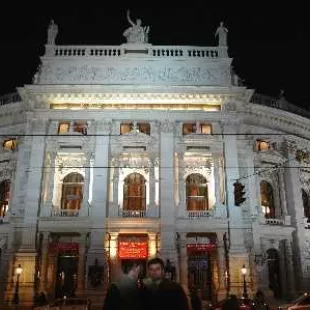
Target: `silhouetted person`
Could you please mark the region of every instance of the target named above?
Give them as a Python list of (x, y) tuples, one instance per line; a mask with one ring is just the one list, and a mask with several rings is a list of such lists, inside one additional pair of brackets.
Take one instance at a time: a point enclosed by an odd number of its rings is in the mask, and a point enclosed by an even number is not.
[(134, 262), (128, 262), (125, 268), (123, 276), (114, 283), (111, 284), (107, 292), (103, 308), (103, 310), (142, 310), (142, 301), (140, 293), (140, 289), (138, 287), (138, 280), (141, 267)]
[(223, 310), (239, 310), (239, 306), (237, 296), (235, 295), (230, 295), (228, 299), (224, 304), (223, 306)]
[(165, 278), (164, 267), (164, 263), (162, 259), (158, 258), (155, 258), (148, 261), (147, 265), (148, 271), (148, 278), (143, 281), (145, 288), (145, 292), (146, 296), (143, 301), (146, 301), (145, 309), (150, 310), (166, 310), (170, 309), (185, 310), (189, 310), (189, 306), (187, 297), (181, 285), (175, 282), (173, 282)]

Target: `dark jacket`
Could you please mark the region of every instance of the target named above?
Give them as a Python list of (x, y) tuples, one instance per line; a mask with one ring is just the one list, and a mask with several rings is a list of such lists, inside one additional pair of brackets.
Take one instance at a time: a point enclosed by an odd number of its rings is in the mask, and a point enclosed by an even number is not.
[(180, 310), (189, 310), (189, 306), (187, 297), (181, 285), (175, 282), (172, 282), (164, 278), (159, 284), (156, 289), (152, 288), (146, 286), (145, 291), (147, 297), (143, 300), (147, 301), (146, 308), (148, 310), (169, 310), (173, 309)]
[(120, 280), (115, 283), (112, 283), (108, 289), (106, 297), (104, 303), (103, 310), (142, 310), (142, 300), (140, 295), (140, 291), (137, 285), (137, 281), (134, 280), (125, 274)]

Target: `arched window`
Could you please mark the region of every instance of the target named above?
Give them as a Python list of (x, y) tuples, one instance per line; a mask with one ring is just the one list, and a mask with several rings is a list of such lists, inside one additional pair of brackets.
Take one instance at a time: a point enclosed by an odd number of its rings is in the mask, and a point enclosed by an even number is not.
[(83, 176), (78, 173), (70, 173), (64, 178), (62, 188), (61, 209), (75, 210), (79, 210), (81, 208), (81, 204), (83, 199), (83, 190), (84, 180)]
[(264, 215), (265, 213), (265, 218), (274, 218), (276, 217), (275, 212), (275, 207), (274, 202), (273, 191), (272, 187), (269, 183), (265, 181), (261, 181), (260, 184), (260, 188), (261, 202)]
[(310, 222), (310, 200), (308, 195), (304, 189), (302, 189), (302, 198), (303, 202), (304, 214), (305, 218), (307, 218), (307, 221)]
[(9, 202), (10, 196), (10, 180), (4, 180), (4, 181), (0, 183), (0, 217), (4, 217), (8, 209)]
[(136, 173), (132, 173), (125, 178), (124, 183), (124, 201), (123, 210), (131, 211), (136, 210), (136, 211), (140, 210), (142, 211), (146, 209), (146, 190), (145, 181), (144, 177), (140, 174)]
[(208, 210), (209, 206), (208, 205), (208, 191), (207, 182), (206, 178), (199, 174), (190, 174), (186, 179), (186, 196), (187, 210), (189, 211), (204, 210)]

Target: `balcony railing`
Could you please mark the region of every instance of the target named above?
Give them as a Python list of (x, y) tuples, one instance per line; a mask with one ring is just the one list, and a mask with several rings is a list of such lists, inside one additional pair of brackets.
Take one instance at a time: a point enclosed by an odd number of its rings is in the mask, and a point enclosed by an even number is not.
[(284, 225), (285, 221), (284, 223), (284, 220), (275, 218), (266, 218), (265, 220), (266, 224), (271, 225)]
[(186, 211), (187, 213), (187, 218), (193, 219), (206, 218), (213, 216), (213, 210), (197, 210), (193, 211)]
[(146, 217), (146, 210), (126, 210), (120, 209), (119, 212), (121, 217), (129, 217), (142, 218)]

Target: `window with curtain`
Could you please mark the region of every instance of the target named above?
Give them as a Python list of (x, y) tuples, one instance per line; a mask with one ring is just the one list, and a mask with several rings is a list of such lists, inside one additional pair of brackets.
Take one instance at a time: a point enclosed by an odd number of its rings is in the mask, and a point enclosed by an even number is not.
[(78, 210), (81, 208), (81, 204), (83, 199), (83, 193), (84, 179), (82, 175), (78, 173), (70, 173), (64, 178), (63, 182), (62, 189), (61, 208), (64, 209), (74, 210)]
[(146, 209), (146, 183), (145, 179), (141, 174), (137, 173), (132, 173), (125, 178), (124, 183), (124, 193), (123, 210), (131, 211), (142, 211)]
[(307, 222), (310, 222), (310, 201), (309, 196), (303, 188), (302, 191), (302, 197), (303, 203), (304, 215), (306, 219), (307, 217)]
[(0, 217), (4, 217), (8, 209), (9, 202), (10, 198), (10, 187), (11, 183), (10, 180), (5, 180), (0, 183)]
[(265, 216), (265, 218), (276, 218), (274, 201), (273, 190), (271, 184), (265, 181), (261, 181), (260, 184), (260, 190), (261, 200), (262, 210)]
[(186, 192), (187, 210), (190, 211), (203, 210), (207, 210), (209, 209), (208, 202), (208, 191), (207, 182), (206, 178), (199, 174), (190, 174), (186, 179)]

